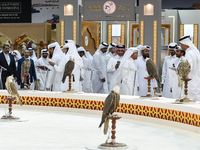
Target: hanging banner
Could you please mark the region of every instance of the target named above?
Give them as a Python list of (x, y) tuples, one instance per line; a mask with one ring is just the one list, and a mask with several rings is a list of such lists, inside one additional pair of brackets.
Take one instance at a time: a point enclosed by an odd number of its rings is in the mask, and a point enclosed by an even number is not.
[(111, 0), (113, 1), (107, 0), (83, 0), (83, 19), (89, 21), (125, 21), (130, 20), (135, 21), (135, 0)]
[(0, 3), (0, 23), (31, 23), (31, 0), (1, 0)]

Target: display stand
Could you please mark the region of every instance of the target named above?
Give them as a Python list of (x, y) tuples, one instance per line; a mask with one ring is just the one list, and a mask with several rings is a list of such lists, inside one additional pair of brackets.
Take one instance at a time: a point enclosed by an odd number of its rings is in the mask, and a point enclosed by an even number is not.
[(12, 101), (13, 101), (16, 99), (11, 97), (6, 97), (5, 100), (5, 102), (8, 101), (9, 107), (9, 111), (8, 115), (5, 115), (0, 118), (2, 119), (19, 119), (19, 117), (16, 117), (12, 116)]
[(184, 81), (184, 86), (185, 84), (184, 89), (184, 98), (182, 99), (178, 99), (174, 102), (177, 103), (186, 103), (190, 102), (195, 103), (196, 101), (195, 100), (191, 100), (187, 97), (188, 93), (188, 82), (192, 79), (180, 79)]
[(115, 148), (119, 149), (117, 148), (123, 149), (127, 149), (128, 147), (126, 144), (122, 143), (118, 143), (115, 141), (116, 137), (115, 135), (116, 131), (116, 120), (120, 119), (122, 117), (120, 116), (115, 115), (111, 116), (108, 116), (108, 119), (111, 120), (112, 120), (112, 127), (111, 134), (112, 132), (111, 141), (110, 143), (104, 143), (100, 145), (99, 144), (99, 148), (104, 149), (111, 148)]
[(153, 77), (144, 77), (144, 80), (145, 78), (148, 82), (148, 92), (146, 96), (140, 96), (143, 97), (152, 97), (151, 92), (151, 80), (155, 78)]
[(72, 89), (72, 82), (71, 82), (73, 74), (72, 76), (70, 73), (69, 78), (69, 89), (67, 91), (63, 91), (63, 92), (72, 93), (77, 93), (77, 91), (73, 90)]

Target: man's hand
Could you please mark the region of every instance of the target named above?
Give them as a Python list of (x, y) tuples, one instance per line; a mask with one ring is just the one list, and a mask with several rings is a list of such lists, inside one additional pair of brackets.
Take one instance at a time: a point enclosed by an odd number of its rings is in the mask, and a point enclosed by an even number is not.
[(20, 85), (20, 81), (17, 81), (17, 84)]
[(52, 67), (53, 66), (56, 64), (53, 62), (49, 61), (49, 63)]
[(16, 80), (14, 81), (17, 81), (17, 77), (13, 78)]
[(103, 79), (100, 80), (103, 82), (105, 82), (106, 81), (104, 77)]
[(118, 69), (120, 64), (118, 62), (115, 66), (115, 69)]

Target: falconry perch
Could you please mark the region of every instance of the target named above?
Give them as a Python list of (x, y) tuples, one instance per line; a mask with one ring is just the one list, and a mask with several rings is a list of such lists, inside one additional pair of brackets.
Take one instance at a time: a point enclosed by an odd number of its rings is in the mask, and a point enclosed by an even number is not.
[(65, 68), (62, 80), (63, 84), (65, 81), (67, 76), (71, 75), (72, 72), (74, 68), (74, 62), (72, 58), (71, 57), (70, 55), (70, 60), (65, 64)]
[(178, 87), (182, 87), (183, 83), (183, 80), (180, 79), (187, 79), (188, 77), (188, 75), (190, 72), (191, 67), (188, 61), (185, 57), (181, 57), (181, 61), (178, 66), (177, 68), (178, 80)]
[(11, 96), (12, 98), (16, 98), (20, 105), (22, 106), (22, 102), (19, 95), (17, 88), (14, 82), (12, 81), (14, 80), (13, 76), (8, 76), (5, 84), (6, 88), (8, 92)]
[(156, 80), (159, 88), (161, 88), (161, 84), (159, 78), (158, 70), (156, 65), (154, 63), (150, 58), (146, 58), (146, 68), (149, 75), (149, 77), (154, 77)]
[(99, 126), (100, 128), (104, 122), (104, 134), (107, 134), (108, 127), (109, 125), (109, 121), (108, 116), (113, 114), (117, 108), (119, 104), (120, 98), (119, 91), (120, 93), (120, 88), (117, 84), (110, 93), (105, 100), (104, 105), (102, 117), (101, 122)]

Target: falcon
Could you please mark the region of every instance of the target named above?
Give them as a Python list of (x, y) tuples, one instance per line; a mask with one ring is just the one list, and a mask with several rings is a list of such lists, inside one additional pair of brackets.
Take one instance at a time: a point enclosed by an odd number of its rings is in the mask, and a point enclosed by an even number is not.
[(119, 91), (120, 93), (120, 88), (117, 84), (110, 93), (105, 100), (104, 105), (102, 116), (101, 122), (99, 126), (100, 128), (104, 122), (104, 134), (106, 135), (108, 130), (109, 122), (108, 116), (112, 115), (115, 111), (117, 108), (119, 104), (120, 98)]
[[(31, 63), (30, 59), (26, 58), (25, 59), (22, 63), (21, 68), (21, 74), (28, 74), (31, 66)], [(21, 82), (24, 83), (24, 76), (21, 76)]]
[(182, 87), (183, 83), (183, 80), (180, 79), (187, 79), (188, 77), (189, 72), (190, 74), (191, 67), (188, 61), (185, 57), (181, 57), (180, 63), (179, 64), (177, 68), (178, 80), (178, 87)]
[(65, 64), (65, 68), (62, 80), (63, 84), (65, 81), (67, 76), (71, 75), (72, 72), (74, 68), (75, 63), (74, 65), (74, 61), (71, 57), (71, 55), (69, 61)]
[(154, 63), (150, 58), (146, 58), (146, 68), (149, 75), (149, 77), (154, 77), (156, 80), (159, 88), (161, 88), (161, 84), (159, 78), (158, 70), (156, 65)]
[(22, 102), (19, 95), (17, 88), (14, 82), (12, 81), (14, 80), (13, 76), (8, 76), (6, 80), (6, 81), (5, 85), (8, 92), (11, 96), (12, 98), (16, 98), (18, 102), (20, 105), (21, 106), (22, 106)]

